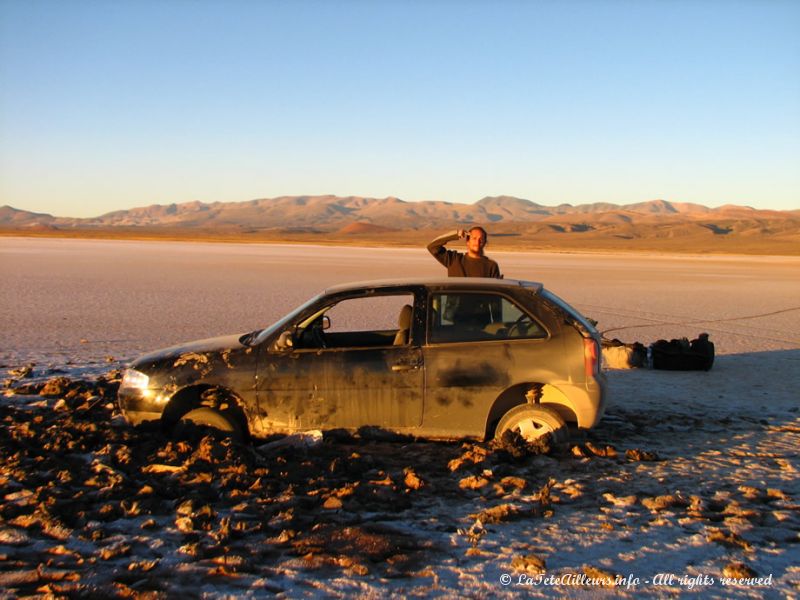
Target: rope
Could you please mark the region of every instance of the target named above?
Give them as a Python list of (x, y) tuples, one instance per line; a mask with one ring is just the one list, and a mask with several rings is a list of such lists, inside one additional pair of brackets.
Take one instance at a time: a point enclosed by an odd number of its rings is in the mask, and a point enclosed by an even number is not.
[(604, 330), (600, 333), (604, 336), (609, 332), (629, 329), (649, 327), (656, 325), (699, 325), (719, 323), (746, 320), (766, 317), (800, 310), (800, 307), (793, 307), (760, 314), (710, 320), (678, 321), (662, 321), (653, 319), (652, 323), (617, 327)]

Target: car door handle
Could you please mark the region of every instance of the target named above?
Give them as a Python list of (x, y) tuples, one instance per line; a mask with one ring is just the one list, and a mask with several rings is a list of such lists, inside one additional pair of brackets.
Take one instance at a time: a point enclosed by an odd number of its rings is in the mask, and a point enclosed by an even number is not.
[(418, 369), (420, 365), (418, 364), (395, 364), (390, 367), (393, 372), (399, 372), (413, 370)]

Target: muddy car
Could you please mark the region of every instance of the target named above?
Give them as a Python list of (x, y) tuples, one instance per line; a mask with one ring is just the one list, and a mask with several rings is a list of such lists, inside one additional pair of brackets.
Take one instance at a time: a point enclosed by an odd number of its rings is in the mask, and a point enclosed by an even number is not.
[(188, 343), (141, 356), (126, 370), (119, 391), (119, 405), (129, 423), (158, 419), (168, 428), (184, 420), (212, 426), (236, 436), (262, 437), (310, 430), (357, 429), (367, 426), (430, 439), (490, 439), (512, 429), (531, 440), (548, 432), (563, 438), (570, 423), (580, 428), (591, 428), (600, 420), (604, 407), (605, 380), (600, 368), (600, 335), (584, 317), (539, 283), (502, 279), (441, 278), (433, 279), (372, 281), (331, 287), (264, 330)]

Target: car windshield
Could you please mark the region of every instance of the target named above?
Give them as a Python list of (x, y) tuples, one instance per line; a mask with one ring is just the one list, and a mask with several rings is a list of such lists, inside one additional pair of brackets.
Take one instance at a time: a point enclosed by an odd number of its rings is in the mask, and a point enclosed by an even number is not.
[(302, 305), (289, 313), (265, 329), (257, 330), (245, 335), (240, 338), (240, 342), (244, 345), (249, 346), (254, 346), (261, 343), (276, 332), (282, 330), (287, 324), (296, 319), (299, 315), (305, 311), (319, 300), (320, 295), (312, 298)]

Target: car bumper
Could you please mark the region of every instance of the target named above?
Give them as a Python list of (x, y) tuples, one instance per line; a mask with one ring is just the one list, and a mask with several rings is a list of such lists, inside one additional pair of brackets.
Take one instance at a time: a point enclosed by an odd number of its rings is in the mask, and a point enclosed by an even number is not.
[(155, 393), (151, 390), (127, 389), (120, 389), (118, 396), (118, 403), (123, 416), (127, 421), (134, 425), (137, 425), (145, 421), (159, 420), (163, 412), (163, 403), (157, 402)]
[(578, 426), (582, 428), (591, 428), (598, 424), (602, 417), (605, 411), (607, 398), (607, 386), (605, 374), (601, 371), (597, 376), (589, 381), (586, 385), (586, 401), (584, 405), (584, 411), (578, 415)]
[(589, 429), (597, 425), (604, 413), (606, 401), (606, 388), (605, 379), (602, 375), (583, 384), (574, 385), (566, 383), (553, 384), (553, 388), (558, 392), (554, 394), (550, 394), (546, 386), (541, 400), (542, 404), (548, 404), (561, 405), (567, 409), (567, 414), (562, 414), (566, 420), (572, 420), (570, 413), (574, 416), (577, 427), (581, 429)]

